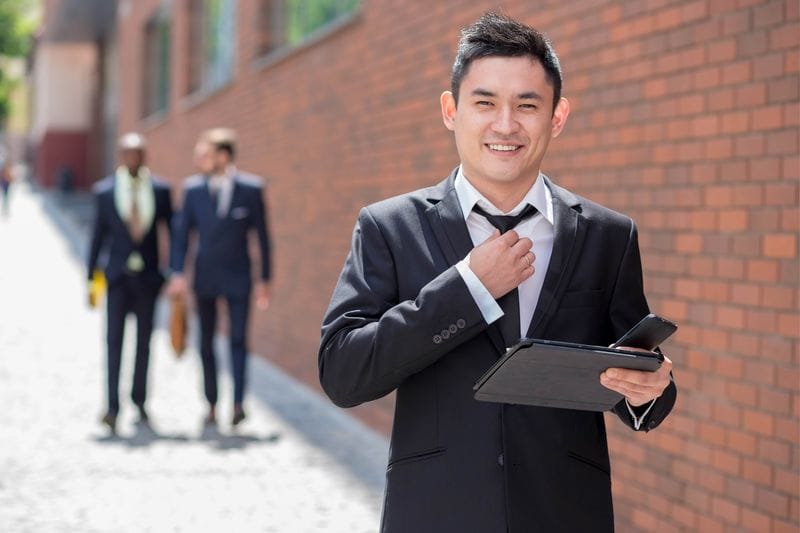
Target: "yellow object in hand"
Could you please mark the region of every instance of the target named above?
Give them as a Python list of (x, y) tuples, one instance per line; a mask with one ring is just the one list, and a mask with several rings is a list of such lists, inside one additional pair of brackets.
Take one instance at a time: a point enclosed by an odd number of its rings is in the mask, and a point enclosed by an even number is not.
[(105, 294), (106, 288), (106, 281), (103, 271), (98, 269), (99, 270), (94, 270), (89, 289), (89, 304), (92, 308), (97, 307)]

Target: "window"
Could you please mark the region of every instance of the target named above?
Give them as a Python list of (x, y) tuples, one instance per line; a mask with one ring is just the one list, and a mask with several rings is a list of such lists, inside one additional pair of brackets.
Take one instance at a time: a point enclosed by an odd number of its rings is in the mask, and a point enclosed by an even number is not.
[(167, 110), (169, 99), (170, 75), (170, 31), (169, 18), (162, 13), (154, 15), (146, 24), (144, 31), (144, 43), (143, 66), (142, 115), (146, 117), (157, 113), (161, 113)]
[(296, 45), (307, 39), (313, 34), (319, 30), (346, 18), (360, 7), (361, 0), (262, 0), (258, 21), (260, 40), (258, 52), (262, 55), (283, 47)]
[(213, 90), (222, 86), (232, 78), (234, 65), (235, 29), (235, 0), (190, 0), (188, 4), (190, 25), (189, 32), (189, 60), (188, 93)]

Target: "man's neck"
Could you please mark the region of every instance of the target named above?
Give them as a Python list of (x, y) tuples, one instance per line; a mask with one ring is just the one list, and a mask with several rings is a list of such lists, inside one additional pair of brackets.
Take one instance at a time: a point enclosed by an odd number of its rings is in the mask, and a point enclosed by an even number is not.
[(470, 183), (488, 200), (505, 214), (514, 209), (525, 197), (533, 186), (538, 177), (538, 173), (528, 179), (505, 183), (499, 182), (475, 181), (469, 178)]

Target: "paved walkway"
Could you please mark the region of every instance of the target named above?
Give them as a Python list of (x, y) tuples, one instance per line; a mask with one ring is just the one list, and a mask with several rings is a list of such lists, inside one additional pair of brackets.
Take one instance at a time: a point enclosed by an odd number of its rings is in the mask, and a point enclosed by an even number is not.
[(368, 532), (378, 530), (387, 441), (262, 359), (251, 356), (248, 419), (236, 433), (229, 428), (231, 384), (226, 370), (221, 378), (220, 428), (214, 432), (202, 428), (201, 419), (204, 413), (199, 356), (193, 347), (178, 361), (170, 350), (166, 330), (156, 330), (152, 345), (148, 406), (153, 428), (138, 425), (128, 396), (131, 379), (133, 322), (129, 326), (123, 362), (119, 435), (113, 438), (97, 423), (104, 406), (104, 312), (87, 308), (83, 266), (86, 238), (80, 216), (76, 219), (54, 195), (36, 194), (19, 185), (12, 198), (10, 218), (0, 218), (0, 532), (143, 532), (147, 531), (326, 532)]

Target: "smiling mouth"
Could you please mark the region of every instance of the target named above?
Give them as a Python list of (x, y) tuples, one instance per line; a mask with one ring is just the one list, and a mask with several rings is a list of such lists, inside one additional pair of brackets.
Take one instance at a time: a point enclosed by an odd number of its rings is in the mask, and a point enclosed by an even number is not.
[(490, 150), (498, 152), (513, 152), (517, 151), (523, 147), (521, 145), (499, 144), (485, 144)]

